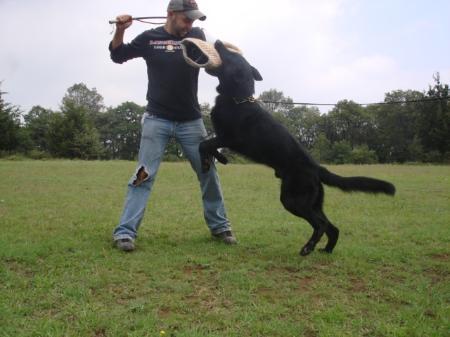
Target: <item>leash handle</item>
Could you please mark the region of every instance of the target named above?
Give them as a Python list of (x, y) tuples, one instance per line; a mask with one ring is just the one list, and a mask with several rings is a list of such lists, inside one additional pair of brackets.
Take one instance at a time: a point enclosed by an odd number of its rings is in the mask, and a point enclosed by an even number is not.
[[(132, 17), (131, 20), (135, 20), (137, 21), (149, 19), (155, 19), (160, 20), (168, 18), (165, 16), (149, 16), (147, 17)], [(109, 24), (115, 24), (119, 22), (116, 20), (108, 20)]]

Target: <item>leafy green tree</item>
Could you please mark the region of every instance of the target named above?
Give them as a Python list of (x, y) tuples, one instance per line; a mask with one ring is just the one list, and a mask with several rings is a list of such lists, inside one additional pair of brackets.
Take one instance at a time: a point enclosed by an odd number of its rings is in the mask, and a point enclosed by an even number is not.
[(313, 156), (318, 162), (323, 163), (331, 163), (333, 160), (332, 145), (330, 141), (329, 141), (324, 133), (319, 133), (311, 151)]
[(385, 105), (371, 107), (367, 110), (375, 117), (375, 123), (376, 135), (375, 140), (370, 147), (375, 150), (381, 162), (399, 162), (412, 161), (417, 160), (411, 152), (411, 146), (416, 136), (417, 113), (423, 108), (422, 105), (428, 103), (411, 103), (411, 101), (419, 101), (424, 98), (424, 94), (420, 92), (411, 90), (406, 91), (398, 90), (385, 94)]
[(103, 101), (103, 97), (97, 92), (96, 88), (89, 89), (84, 83), (78, 83), (68, 88), (66, 93), (62, 100), (62, 106), (70, 105), (74, 107), (80, 107), (84, 109), (87, 115), (93, 122), (96, 127), (100, 126), (99, 118), (101, 113), (105, 111), (105, 107)]
[(12, 105), (4, 100), (3, 96), (7, 92), (2, 92), (0, 88), (0, 151), (10, 153), (17, 150), (20, 146), (20, 141), (21, 137), (20, 130), (20, 117), (21, 113), (18, 107)]
[(353, 147), (360, 145), (365, 144), (373, 130), (372, 120), (361, 106), (351, 101), (344, 100), (337, 103), (337, 105), (325, 116), (322, 125), (322, 130), (332, 143), (346, 141), (352, 149)]
[(68, 89), (62, 100), (61, 108), (61, 112), (50, 114), (49, 120), (48, 141), (48, 148), (53, 156), (69, 158), (92, 159), (100, 158), (104, 156), (104, 149), (100, 141), (99, 134), (96, 127), (96, 121), (98, 124), (100, 115), (103, 110), (103, 99), (95, 89), (89, 90), (84, 83), (80, 83), (74, 85)]
[(98, 120), (100, 125), (98, 128), (100, 135), (100, 139), (105, 149), (105, 154), (108, 159), (117, 159), (134, 160), (137, 156), (139, 148), (140, 135), (141, 131), (141, 122), (142, 116), (145, 111), (145, 107), (140, 106), (132, 102), (126, 102), (114, 108), (110, 108), (106, 113), (100, 115)]
[(352, 147), (348, 141), (343, 140), (333, 143), (331, 149), (330, 158), (332, 163), (339, 164), (343, 164), (350, 163), (351, 159)]
[(44, 108), (40, 106), (34, 106), (24, 117), (25, 125), (25, 129), (32, 143), (32, 148), (41, 151), (45, 152), (49, 152), (49, 137), (50, 123), (53, 112), (52, 110)]
[(417, 133), (421, 141), (423, 146), (426, 151), (437, 151), (442, 155), (442, 159), (450, 154), (450, 116), (449, 93), (449, 88), (448, 84), (445, 85), (440, 82), (440, 75), (438, 73), (434, 75), (434, 86), (430, 86), (428, 91), (426, 97), (434, 100), (423, 104), (425, 108), (421, 109), (417, 120), (418, 131)]
[(318, 136), (320, 132), (320, 125), (321, 115), (319, 110), (314, 107), (310, 107), (303, 106), (290, 109), (286, 114), (284, 122), (289, 131), (308, 149), (312, 149), (317, 140)]
[(292, 105), (293, 101), (290, 97), (285, 97), (282, 91), (278, 91), (275, 89), (270, 89), (269, 91), (265, 91), (261, 93), (258, 99), (265, 108), (272, 114), (277, 114), (286, 115), (289, 110), (294, 106)]
[(208, 135), (212, 135), (214, 134), (214, 130), (211, 119), (211, 107), (208, 102), (200, 105), (203, 121)]
[(409, 144), (408, 149), (408, 151), (410, 155), (410, 160), (413, 161), (417, 162), (421, 162), (425, 161), (425, 157), (426, 158), (422, 144), (418, 136), (416, 135), (415, 134), (413, 141)]
[(65, 133), (66, 129), (65, 122), (65, 116), (60, 112), (56, 112), (49, 117), (48, 141), (48, 148), (51, 155), (55, 157), (67, 157), (67, 151), (68, 145), (66, 145), (67, 138)]
[(84, 107), (75, 104), (67, 100), (63, 105), (61, 113), (52, 114), (49, 131), (49, 148), (53, 156), (69, 158), (92, 159), (96, 159), (103, 156), (103, 148), (100, 142), (98, 132), (94, 127)]

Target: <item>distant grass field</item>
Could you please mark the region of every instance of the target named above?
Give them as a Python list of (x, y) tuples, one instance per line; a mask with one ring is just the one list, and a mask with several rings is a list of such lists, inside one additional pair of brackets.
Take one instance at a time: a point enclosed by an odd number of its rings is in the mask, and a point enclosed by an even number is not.
[(342, 175), (366, 175), (389, 180), (396, 185), (398, 193), (395, 197), (348, 194), (327, 187), (325, 209), (330, 219), (341, 229), (341, 237), (332, 256), (315, 252), (303, 259), (297, 253), (312, 233), (309, 224), (287, 213), (279, 202), (279, 183), (271, 170), (258, 165), (232, 165), (219, 167), (228, 213), (240, 244), (230, 247), (211, 240), (203, 220), (198, 184), (187, 163), (163, 163), (138, 238), (136, 251), (130, 254), (119, 252), (111, 247), (111, 234), (122, 209), (126, 183), (134, 170), (136, 163), (119, 161), (104, 162), (64, 161), (0, 161), (0, 336), (169, 336), (173, 337), (220, 336), (303, 336), (308, 337), (371, 336), (450, 336), (450, 166), (335, 166), (330, 169)]

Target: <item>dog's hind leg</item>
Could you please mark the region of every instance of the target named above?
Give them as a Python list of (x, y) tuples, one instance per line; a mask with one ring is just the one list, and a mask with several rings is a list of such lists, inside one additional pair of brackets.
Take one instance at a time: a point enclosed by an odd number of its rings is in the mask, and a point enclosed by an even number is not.
[(313, 228), (313, 233), (311, 237), (303, 247), (300, 251), (300, 255), (305, 256), (309, 254), (313, 251), (325, 232), (327, 231), (327, 224), (319, 217), (315, 213), (311, 213), (304, 217), (311, 225)]
[(323, 210), (324, 193), (324, 189), (322, 184), (318, 184), (318, 194), (313, 207), (314, 208), (314, 212), (317, 216), (320, 222), (324, 223), (325, 233), (327, 235), (328, 241), (325, 248), (319, 250), (328, 253), (332, 253), (332, 252), (338, 240), (339, 232), (338, 228), (333, 225), (329, 220), (325, 214)]
[(332, 253), (333, 250), (336, 245), (337, 242), (339, 237), (339, 229), (330, 222), (324, 213), (323, 210), (320, 210), (320, 215), (327, 223), (325, 234), (327, 235), (328, 241), (325, 247), (321, 249), (320, 250), (320, 251), (328, 253)]
[[(300, 251), (300, 255), (305, 256), (311, 253), (325, 232), (326, 232), (328, 223), (313, 209), (314, 201), (318, 196), (314, 185), (306, 186), (297, 184), (293, 186), (292, 183), (297, 179), (283, 179), (281, 189), (281, 195), (280, 199), (285, 209), (291, 213), (308, 221), (313, 228), (313, 233), (311, 237)], [(304, 182), (308, 180), (305, 178)]]

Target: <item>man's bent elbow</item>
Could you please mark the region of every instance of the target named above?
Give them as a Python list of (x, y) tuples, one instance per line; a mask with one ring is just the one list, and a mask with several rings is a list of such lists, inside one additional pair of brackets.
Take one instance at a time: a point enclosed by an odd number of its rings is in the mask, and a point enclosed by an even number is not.
[(117, 56), (115, 56), (111, 55), (111, 59), (114, 63), (121, 64), (125, 62), (125, 60)]
[(110, 57), (113, 62), (121, 64), (121, 63), (125, 62), (125, 61), (124, 57), (122, 57), (120, 49), (123, 44), (115, 45), (113, 41), (109, 44)]

